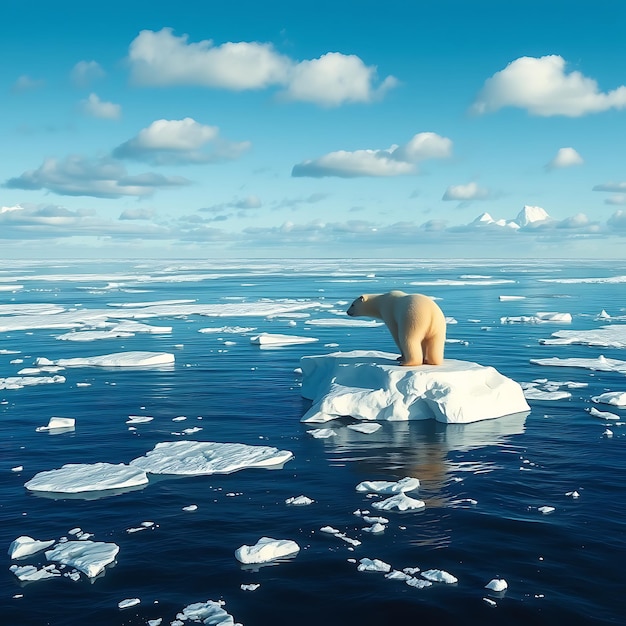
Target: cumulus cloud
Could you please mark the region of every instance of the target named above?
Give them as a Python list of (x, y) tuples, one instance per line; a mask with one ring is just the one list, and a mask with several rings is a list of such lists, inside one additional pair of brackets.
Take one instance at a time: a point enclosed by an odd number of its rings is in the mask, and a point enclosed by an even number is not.
[(560, 56), (554, 55), (539, 57), (522, 57), (513, 61), (505, 68), (488, 78), (473, 104), (472, 111), (477, 114), (490, 113), (509, 106), (525, 109), (533, 115), (544, 116), (562, 115), (573, 117), (614, 109), (622, 109), (626, 107), (626, 86), (621, 86), (612, 91), (604, 92), (600, 91), (597, 82), (578, 71), (566, 72), (566, 61)]
[(282, 87), (284, 98), (310, 102), (327, 106), (336, 106), (346, 102), (367, 102), (381, 96), (398, 82), (390, 75), (377, 86), (377, 67), (366, 66), (359, 57), (333, 52), (316, 59), (297, 62), (277, 52), (271, 44), (254, 42), (228, 42), (217, 46), (210, 39), (190, 44), (187, 34), (177, 37), (169, 27), (158, 31), (142, 30), (129, 46), (129, 60), (132, 81), (138, 85), (158, 86), (179, 85), (196, 85), (240, 91), (273, 87)]
[(605, 203), (611, 205), (622, 205), (626, 204), (626, 182), (611, 182), (602, 184), (593, 186), (593, 191), (609, 192), (615, 194), (605, 199)]
[(479, 187), (476, 182), (471, 182), (467, 184), (453, 185), (448, 187), (443, 195), (442, 200), (447, 201), (456, 201), (467, 202), (475, 200), (484, 200), (490, 197), (490, 193), (488, 189)]
[(580, 154), (572, 147), (565, 147), (559, 149), (555, 157), (546, 165), (546, 169), (550, 170), (566, 168), (578, 165), (582, 165), (584, 161)]
[(400, 146), (394, 145), (386, 149), (374, 150), (368, 149), (352, 151), (335, 151), (313, 160), (307, 160), (294, 166), (292, 170), (292, 177), (325, 177), (330, 176), (348, 178), (363, 176), (378, 177), (385, 177), (412, 174), (416, 173), (418, 162), (423, 160), (449, 157), (452, 153), (452, 141), (448, 138), (429, 132), (416, 134), (407, 144)]
[(91, 116), (104, 119), (119, 119), (121, 116), (121, 105), (110, 102), (102, 101), (95, 93), (91, 93), (87, 99), (80, 101), (81, 108), (84, 113)]
[(63, 160), (48, 157), (38, 169), (26, 171), (18, 177), (7, 180), (3, 187), (15, 189), (34, 190), (44, 189), (61, 195), (80, 196), (90, 196), (104, 198), (117, 198), (125, 196), (148, 196), (154, 193), (157, 189), (187, 185), (191, 182), (181, 177), (166, 176), (149, 172), (130, 176), (121, 164), (111, 159), (103, 158), (91, 160), (81, 155), (72, 155)]
[(27, 75), (21, 75), (11, 87), (11, 91), (14, 93), (21, 93), (35, 90), (40, 88), (44, 86), (45, 81), (40, 79), (34, 79)]
[(124, 210), (120, 215), (118, 219), (121, 220), (148, 220), (154, 217), (155, 213), (153, 209), (145, 208), (133, 208)]
[(397, 85), (397, 80), (389, 75), (377, 88), (373, 86), (376, 81), (377, 73), (376, 67), (366, 66), (360, 58), (354, 55), (346, 55), (334, 52), (326, 54), (317, 59), (300, 62), (293, 67), (284, 95), (289, 99), (310, 102), (326, 106), (337, 106), (346, 102), (368, 102), (378, 97), (382, 97), (387, 91)]
[(626, 211), (618, 210), (607, 220), (607, 225), (611, 228), (615, 230), (622, 231), (626, 231)]
[(92, 60), (93, 61), (80, 61), (71, 69), (70, 78), (74, 84), (79, 87), (86, 87), (94, 81), (104, 77), (105, 73), (101, 66), (97, 62)]
[[(158, 165), (169, 164), (202, 163), (236, 159), (250, 148), (250, 142), (230, 142), (220, 137), (218, 127), (201, 124), (192, 118), (187, 117), (181, 120), (170, 120), (162, 119), (152, 122), (148, 127), (141, 130), (138, 135), (117, 147), (113, 152), (114, 157), (142, 161)], [(211, 143), (211, 151), (204, 149)]]

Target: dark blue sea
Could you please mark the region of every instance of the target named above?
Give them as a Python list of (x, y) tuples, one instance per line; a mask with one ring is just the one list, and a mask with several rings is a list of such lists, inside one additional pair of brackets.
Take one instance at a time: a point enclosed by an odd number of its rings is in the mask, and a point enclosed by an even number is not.
[[(626, 624), (626, 425), (626, 409), (593, 404), (590, 398), (606, 392), (626, 392), (625, 373), (531, 364), (531, 359), (547, 357), (626, 360), (624, 347), (540, 344), (554, 332), (626, 325), (626, 262), (528, 261), (222, 261), (32, 262), (4, 260), (0, 265), (0, 378), (13, 377), (42, 357), (52, 360), (135, 351), (174, 353), (175, 365), (161, 368), (69, 367), (60, 372), (66, 382), (0, 390), (0, 596), (0, 624), (13, 626), (142, 625), (159, 618), (168, 626), (188, 604), (224, 600), (224, 609), (243, 626), (427, 624), (481, 625)], [(300, 357), (362, 348), (396, 352), (386, 327), (315, 326), (310, 320), (338, 318), (357, 295), (391, 290), (425, 293), (436, 298), (450, 322), (445, 357), (491, 365), (517, 382), (586, 383), (570, 387), (571, 397), (559, 400), (529, 400), (531, 413), (464, 425), (448, 425), (432, 421), (388, 422), (375, 434), (358, 433), (337, 424), (338, 437), (314, 439), (300, 420), (311, 403), (300, 396)], [(146, 487), (95, 499), (38, 496), (23, 487), (35, 474), (71, 463), (127, 463), (162, 442), (183, 439), (271, 446), (294, 453), (281, 470), (247, 469), (225, 475), (151, 479)], [(60, 577), (23, 583), (8, 569), (13, 564), (47, 565), (43, 551), (19, 562), (8, 558), (9, 544), (20, 535), (57, 540), (76, 527), (120, 548), (116, 559), (97, 579)], [(382, 535), (368, 535), (354, 510), (371, 510), (372, 499), (354, 490), (363, 480), (397, 480), (406, 476), (420, 478), (425, 510), (384, 515), (391, 521)], [(111, 323), (123, 318), (125, 309), (160, 302), (161, 314), (137, 322), (171, 328), (171, 332), (79, 342), (56, 339), (62, 334), (95, 328), (95, 323), (55, 329), (41, 319), (61, 315), (88, 320), (92, 310), (109, 310)], [(296, 557), (272, 566), (245, 568), (234, 557), (235, 549), (265, 536), (296, 541), (302, 549)], [(382, 560), (396, 568), (444, 569), (459, 581), (418, 589), (375, 573), (357, 572), (357, 562), (364, 557)], [(316, 343), (269, 348), (251, 344), (250, 337), (262, 332), (316, 337)], [(501, 317), (534, 316), (539, 312), (570, 313), (572, 323), (501, 323)], [(75, 417), (75, 430), (58, 434), (35, 431), (53, 416)], [(267, 314), (276, 303), (313, 304), (298, 316)], [(327, 524), (362, 542), (357, 548), (319, 530)], [(624, 417), (611, 423), (588, 414), (592, 406)], [(497, 576), (507, 580), (508, 590), (495, 594), (484, 586)], [(199, 315), (190, 305), (218, 305), (219, 316)], [(284, 500), (303, 494), (314, 500), (310, 506), (287, 506)], [(128, 429), (130, 415), (153, 416), (153, 421)], [(140, 598), (137, 606), (120, 610), (119, 601)], [(148, 520), (155, 524), (143, 532), (126, 532)], [(191, 426), (203, 429), (191, 434), (173, 434)], [(253, 592), (240, 589), (251, 582), (261, 585)], [(538, 511), (543, 506), (555, 507), (549, 515)]]

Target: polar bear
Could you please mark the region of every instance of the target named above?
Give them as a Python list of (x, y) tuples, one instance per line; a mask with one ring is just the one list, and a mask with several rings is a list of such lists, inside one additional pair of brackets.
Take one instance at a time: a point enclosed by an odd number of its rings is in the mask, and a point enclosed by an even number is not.
[(407, 294), (401, 291), (392, 291), (382, 294), (370, 294), (362, 295), (353, 302), (347, 311), (348, 316), (366, 316), (381, 319), (385, 323), (401, 353), (400, 364), (405, 366), (430, 365), (439, 365), (443, 363), (446, 332), (446, 320), (439, 306), (430, 298), (421, 294)]

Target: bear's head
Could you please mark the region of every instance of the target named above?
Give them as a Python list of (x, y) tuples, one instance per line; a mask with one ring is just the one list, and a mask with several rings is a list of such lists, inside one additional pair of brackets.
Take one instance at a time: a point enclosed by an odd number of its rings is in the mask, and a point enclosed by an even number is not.
[(369, 297), (366, 295), (362, 295), (354, 300), (350, 306), (347, 311), (347, 315), (352, 317), (357, 316), (366, 315), (364, 308), (365, 303)]

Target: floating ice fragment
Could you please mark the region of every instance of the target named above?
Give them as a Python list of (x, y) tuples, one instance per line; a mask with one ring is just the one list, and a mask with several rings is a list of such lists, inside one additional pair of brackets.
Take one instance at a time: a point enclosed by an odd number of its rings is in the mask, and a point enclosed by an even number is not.
[(530, 410), (521, 388), (516, 382), (502, 375), (493, 368), (469, 362), (448, 359), (440, 366), (403, 367), (397, 363), (395, 354), (372, 351), (354, 351), (302, 357), (303, 382), (301, 392), (304, 397), (314, 400), (302, 421), (322, 422), (348, 415), (360, 420), (400, 420), (433, 418), (445, 423), (467, 423)]
[(607, 429), (603, 432), (603, 436), (606, 438), (610, 438), (613, 437), (614, 432), (609, 429)]
[(384, 532), (386, 528), (383, 524), (377, 523), (376, 523), (369, 527), (365, 527), (363, 530), (372, 534), (380, 534)]
[(11, 565), (9, 569), (20, 581), (36, 581), (61, 576), (61, 573), (56, 569), (54, 565), (49, 565), (37, 570), (37, 566), (29, 565), (20, 566), (16, 565)]
[(400, 493), (385, 500), (372, 503), (373, 507), (380, 510), (390, 511), (396, 509), (400, 511), (415, 510), (419, 510), (425, 508), (425, 503), (421, 500), (414, 499), (407, 496), (403, 493)]
[(16, 466), (11, 468), (11, 471), (14, 472), (19, 472), (23, 471), (23, 467), (21, 464), (20, 466)]
[(361, 558), (357, 570), (361, 572), (367, 571), (368, 572), (378, 572), (387, 573), (391, 571), (391, 565), (381, 560), (377, 559)]
[(41, 432), (53, 430), (62, 429), (73, 430), (75, 427), (75, 418), (51, 417), (47, 426), (42, 426), (35, 428), (36, 432)]
[(384, 525), (389, 523), (389, 519), (386, 518), (381, 516), (371, 516), (365, 515), (361, 518), (367, 523), (374, 524), (382, 524)]
[(241, 626), (241, 624), (235, 624), (233, 617), (222, 608), (226, 603), (223, 601), (209, 601), (203, 603), (201, 602), (192, 604), (188, 606), (180, 613), (176, 615), (176, 620), (172, 622), (172, 626), (182, 626), (185, 621), (189, 620), (193, 622), (201, 623), (207, 626)]
[(538, 511), (543, 514), (547, 514), (552, 513), (555, 509), (555, 507), (549, 506), (542, 506), (538, 508)]
[(571, 497), (575, 499), (579, 497), (580, 497), (580, 495), (578, 491), (570, 491), (565, 494), (566, 496)]
[(134, 368), (153, 367), (157, 367), (174, 364), (175, 358), (173, 354), (161, 352), (135, 351), (131, 351), (90, 357), (80, 357), (65, 359), (60, 359), (53, 361), (41, 358), (36, 359), (36, 365), (56, 365), (64, 367), (84, 367), (88, 366), (101, 367), (112, 367), (116, 368), (129, 367)]
[(608, 392), (592, 397), (592, 402), (598, 403), (609, 404), (618, 407), (626, 407), (626, 392)]
[(118, 604), (119, 609), (123, 610), (137, 605), (141, 602), (139, 598), (130, 598), (120, 601)]
[(447, 584), (454, 584), (458, 582), (457, 578), (444, 570), (431, 569), (426, 571), (421, 572), (421, 576), (422, 576), (427, 580), (433, 582), (441, 582)]
[(391, 580), (397, 580), (405, 582), (412, 577), (411, 576), (400, 571), (396, 570), (393, 570), (385, 574), (385, 578)]
[(162, 620), (162, 618), (158, 618), (156, 619), (148, 620), (148, 623), (147, 621), (148, 626), (161, 626)]
[(420, 578), (412, 577), (405, 581), (407, 585), (420, 589), (432, 586), (432, 582)]
[(245, 444), (187, 441), (159, 443), (144, 456), (133, 460), (130, 465), (154, 474), (195, 475), (226, 474), (248, 468), (278, 468), (294, 457), (290, 451), (264, 446), (254, 446)]
[(303, 495), (301, 495), (297, 497), (291, 497), (285, 500), (286, 505), (303, 506), (312, 504), (315, 501)]
[(499, 298), (500, 301), (507, 301), (522, 300), (526, 298), (526, 296), (514, 295), (500, 295)]
[(596, 407), (591, 407), (588, 411), (591, 416), (606, 420), (619, 420), (620, 418), (618, 415), (610, 412), (600, 411), (595, 408)]
[(252, 592), (257, 590), (260, 586), (260, 584), (256, 583), (253, 583), (249, 584), (241, 584), (240, 587), (243, 591), (248, 591)]
[(626, 361), (607, 358), (601, 355), (595, 359), (589, 358), (562, 358), (555, 357), (539, 359), (531, 359), (529, 363), (544, 366), (569, 367), (588, 369), (595, 371), (612, 371), (626, 374)]
[(568, 345), (577, 344), (591, 346), (618, 348), (626, 348), (626, 324), (605, 326), (595, 329), (570, 331), (568, 330), (561, 330), (553, 333), (549, 339), (541, 339), (540, 343), (546, 345)]
[(8, 552), (9, 557), (12, 559), (20, 559), (29, 556), (49, 547), (56, 542), (53, 540), (49, 540), (39, 541), (24, 535), (15, 539), (10, 545)]
[(378, 423), (359, 423), (355, 424), (350, 424), (346, 427), (352, 430), (366, 434), (372, 434), (381, 428), (382, 428), (382, 425)]
[(405, 574), (412, 576), (413, 576), (421, 571), (422, 570), (418, 567), (407, 567), (402, 570)]
[(53, 376), (18, 376), (14, 377), (0, 378), (0, 390), (7, 389), (20, 389), (29, 386), (33, 386), (47, 384), (57, 384), (66, 382), (66, 378), (64, 376), (57, 375)]
[(495, 592), (500, 592), (505, 591), (508, 587), (506, 580), (502, 579), (498, 579), (494, 578), (484, 587)]
[(336, 535), (340, 534), (340, 531), (330, 526), (325, 526), (321, 528), (320, 527), (320, 532), (323, 532), (329, 534)]
[(47, 560), (60, 563), (77, 569), (91, 578), (95, 577), (104, 570), (105, 566), (114, 561), (119, 551), (119, 546), (114, 543), (87, 541), (69, 541), (62, 544), (59, 544), (51, 550), (45, 552)]
[(372, 320), (367, 320), (337, 317), (337, 318), (314, 319), (305, 321), (305, 324), (310, 325), (328, 327), (375, 327), (382, 326), (383, 322)]
[(356, 486), (356, 491), (360, 492), (384, 494), (393, 494), (404, 493), (408, 491), (412, 491), (419, 488), (420, 484), (419, 478), (406, 477), (397, 481), (363, 481)]
[(172, 418), (173, 423), (174, 422), (178, 422), (187, 420), (187, 417), (185, 416), (177, 416), (179, 417)]
[(336, 431), (332, 429), (328, 428), (319, 428), (317, 429), (306, 430), (308, 431), (306, 432), (315, 438), (321, 438), (321, 439), (333, 437), (337, 435)]
[(189, 505), (182, 508), (183, 511), (190, 512), (196, 511), (198, 508), (198, 506), (194, 504), (190, 505)]
[(483, 597), (483, 601), (490, 606), (493, 607), (497, 606), (497, 603), (493, 600), (489, 598), (485, 597)]
[(76, 493), (114, 489), (118, 489), (143, 485), (148, 483), (146, 472), (139, 468), (122, 464), (97, 463), (93, 464), (67, 464), (58, 469), (40, 472), (24, 485), (29, 491), (61, 493)]
[(247, 564), (255, 564), (271, 562), (296, 555), (301, 550), (296, 542), (291, 540), (278, 540), (267, 537), (262, 537), (254, 546), (243, 545), (235, 551), (235, 556), (240, 563)]
[(142, 416), (130, 415), (127, 421), (126, 420), (126, 424), (136, 424), (147, 423), (153, 420), (154, 418), (155, 417), (147, 416)]
[(250, 340), (252, 344), (264, 346), (273, 345), (280, 346), (285, 345), (310, 343), (320, 341), (316, 338), (310, 337), (295, 336), (280, 334), (262, 333), (256, 336), (252, 336)]

